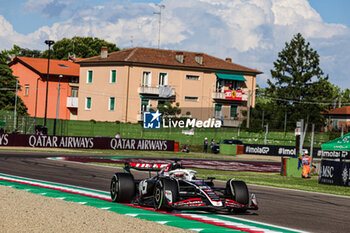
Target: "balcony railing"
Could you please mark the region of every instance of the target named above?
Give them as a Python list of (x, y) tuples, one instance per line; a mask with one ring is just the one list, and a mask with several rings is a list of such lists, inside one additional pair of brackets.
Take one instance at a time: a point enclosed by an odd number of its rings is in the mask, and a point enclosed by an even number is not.
[(241, 120), (237, 119), (224, 119), (223, 122), (223, 126), (228, 127), (239, 127), (242, 122)]
[[(159, 95), (159, 91), (160, 87), (154, 87), (142, 86), (138, 88), (138, 93), (143, 94), (148, 94)], [(175, 94), (175, 89), (173, 88), (171, 88), (171, 96), (174, 96)]]
[(67, 97), (67, 107), (70, 108), (78, 108), (78, 97)]
[[(227, 100), (231, 100), (233, 99), (226, 98), (226, 96), (224, 92), (213, 92), (212, 94), (212, 98), (215, 99)], [(242, 94), (242, 99), (240, 100), (237, 101), (247, 101), (248, 99), (248, 95), (243, 93)]]

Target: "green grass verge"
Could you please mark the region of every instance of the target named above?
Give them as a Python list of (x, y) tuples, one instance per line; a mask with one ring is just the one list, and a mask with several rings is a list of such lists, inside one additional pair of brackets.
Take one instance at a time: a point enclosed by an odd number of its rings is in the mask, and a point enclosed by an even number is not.
[[(75, 154), (92, 155), (97, 157), (102, 156), (120, 156), (131, 157), (129, 156), (136, 157), (146, 157), (151, 158), (149, 157), (166, 158), (185, 158), (208, 159), (214, 159), (219, 160), (223, 159), (228, 160), (234, 160), (237, 158), (233, 155), (226, 155), (207, 153), (199, 153), (193, 152), (189, 153), (166, 151), (146, 151), (124, 150), (120, 150), (86, 149), (66, 149), (68, 150), (63, 149), (53, 150), (42, 148), (34, 149), (36, 148), (31, 148), (30, 151), (33, 152), (57, 153), (63, 154)], [(16, 147), (10, 148), (1, 148), (0, 146), (0, 151), (24, 151), (24, 148), (16, 149)], [(25, 150), (28, 151), (30, 150)]]
[[(286, 188), (290, 189), (308, 191), (320, 193), (335, 194), (335, 195), (350, 196), (349, 187), (336, 186), (319, 184), (317, 175), (311, 179), (307, 179), (288, 177), (281, 176), (279, 173), (272, 173), (250, 172), (243, 172), (221, 171), (201, 169), (196, 169), (198, 178), (216, 177), (217, 180), (221, 180), (225, 181), (231, 178), (235, 178), (237, 180), (243, 180), (248, 184), (252, 184), (282, 188)], [(119, 167), (124, 167), (124, 164), (116, 164), (94, 163), (95, 164), (110, 166)]]

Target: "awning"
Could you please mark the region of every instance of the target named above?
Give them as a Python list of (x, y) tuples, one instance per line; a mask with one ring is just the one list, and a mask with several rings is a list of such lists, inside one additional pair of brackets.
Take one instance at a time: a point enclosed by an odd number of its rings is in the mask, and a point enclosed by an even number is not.
[(347, 134), (341, 137), (335, 139), (329, 142), (325, 143), (321, 145), (322, 150), (327, 150), (334, 151), (332, 150), (343, 151), (350, 151), (350, 133)]
[(217, 78), (227, 80), (243, 81), (247, 81), (246, 80), (243, 76), (244, 75), (230, 74), (216, 73)]

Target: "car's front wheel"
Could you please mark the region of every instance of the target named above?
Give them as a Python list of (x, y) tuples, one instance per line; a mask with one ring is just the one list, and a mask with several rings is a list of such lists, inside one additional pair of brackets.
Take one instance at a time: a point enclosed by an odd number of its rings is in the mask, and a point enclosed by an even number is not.
[(115, 173), (115, 174), (112, 178), (110, 186), (110, 191), (111, 197), (113, 202), (128, 203), (132, 201), (135, 196), (135, 186), (134, 179), (132, 175), (127, 173)]
[[(249, 193), (248, 188), (245, 182), (243, 181), (236, 181), (232, 179), (231, 179), (227, 181), (226, 188), (226, 192), (229, 197), (229, 198), (238, 203), (243, 205), (248, 206), (249, 202)], [(241, 207), (243, 208), (231, 209), (231, 211), (236, 212), (245, 212), (247, 209), (247, 207)]]
[(154, 208), (157, 210), (171, 210), (172, 208), (172, 204), (177, 201), (178, 193), (178, 186), (176, 181), (172, 179), (159, 179), (155, 185), (153, 197), (154, 203)]

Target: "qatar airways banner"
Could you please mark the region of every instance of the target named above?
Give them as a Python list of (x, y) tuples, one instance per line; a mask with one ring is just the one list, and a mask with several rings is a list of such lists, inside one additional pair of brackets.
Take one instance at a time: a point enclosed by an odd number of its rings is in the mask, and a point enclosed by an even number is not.
[(81, 137), (59, 136), (37, 135), (6, 134), (0, 134), (0, 146), (15, 146), (30, 147), (39, 148), (43, 147), (50, 148), (62, 148), (85, 149), (103, 149), (126, 150), (134, 150), (157, 151), (174, 151), (174, 141), (170, 140), (137, 139), (122, 138), (96, 137)]

